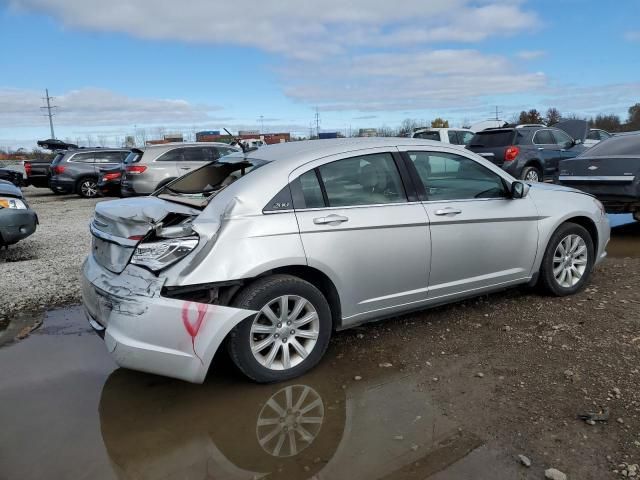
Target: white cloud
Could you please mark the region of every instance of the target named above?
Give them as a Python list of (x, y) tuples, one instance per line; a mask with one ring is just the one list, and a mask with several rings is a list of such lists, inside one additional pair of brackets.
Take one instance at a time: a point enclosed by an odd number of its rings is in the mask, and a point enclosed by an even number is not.
[[(118, 126), (138, 124), (179, 124), (214, 120), (210, 113), (221, 108), (215, 106), (190, 103), (184, 100), (176, 99), (136, 98), (98, 88), (85, 88), (77, 90), (73, 90), (56, 95), (53, 103), (57, 105), (55, 121), (56, 125), (71, 126)], [(29, 127), (46, 123), (42, 110), (43, 102), (42, 98), (43, 92), (32, 90), (0, 87), (0, 127)]]
[(625, 40), (632, 42), (640, 41), (640, 30), (637, 30), (633, 31), (629, 31), (625, 32), (624, 36)]
[(540, 58), (546, 55), (546, 52), (542, 50), (524, 50), (516, 53), (516, 57), (525, 60), (532, 60)]
[(539, 92), (547, 85), (547, 77), (542, 73), (530, 73), (519, 69), (506, 58), (498, 55), (487, 55), (475, 50), (434, 50), (420, 53), (382, 53), (361, 55), (343, 59), (336, 65), (306, 62), (302, 65), (294, 65), (281, 72), (285, 83), (285, 93), (295, 100), (319, 106), (323, 110), (389, 111), (460, 107), (471, 107), (484, 103), (484, 96)]
[(405, 47), (437, 42), (474, 42), (496, 36), (505, 36), (536, 28), (540, 23), (538, 16), (533, 12), (524, 8), (521, 1), (495, 0), (431, 0), (427, 3), (421, 0), (405, 0), (400, 4), (386, 0), (327, 0), (312, 2), (281, 0), (266, 3), (262, 0), (237, 0), (233, 2), (219, 2), (208, 0), (187, 0), (178, 4), (168, 0), (9, 0), (9, 4), (14, 10), (35, 11), (52, 15), (66, 26), (101, 31), (126, 33), (139, 38), (171, 40), (246, 46), (298, 58), (316, 59), (344, 53), (355, 47)]

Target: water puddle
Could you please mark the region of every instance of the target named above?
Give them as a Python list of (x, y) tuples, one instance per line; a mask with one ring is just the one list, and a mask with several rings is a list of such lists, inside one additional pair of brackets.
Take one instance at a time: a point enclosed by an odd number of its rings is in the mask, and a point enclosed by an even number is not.
[[(245, 381), (224, 359), (216, 360), (216, 370), (202, 386), (115, 368), (102, 342), (86, 325), (79, 306), (46, 313), (43, 326), (25, 340), (0, 349), (0, 406), (0, 475), (9, 478), (100, 478), (287, 479), (367, 479), (522, 478), (524, 470), (505, 454), (484, 444), (484, 440), (469, 432), (444, 414), (420, 385), (425, 380), (394, 368), (366, 367), (340, 357), (342, 346), (332, 348), (320, 366), (305, 376), (286, 383), (262, 386)], [(356, 381), (353, 371), (363, 378)]]
[(611, 240), (607, 249), (609, 256), (618, 258), (629, 257), (640, 258), (640, 222), (634, 221), (633, 216), (627, 213), (622, 215), (609, 215), (611, 226)]

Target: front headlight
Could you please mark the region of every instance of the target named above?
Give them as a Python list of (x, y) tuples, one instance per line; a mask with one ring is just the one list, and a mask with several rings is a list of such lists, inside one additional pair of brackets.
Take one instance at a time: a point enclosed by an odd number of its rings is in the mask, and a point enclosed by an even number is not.
[(0, 197), (0, 208), (19, 209), (27, 209), (27, 205), (21, 200), (16, 198), (6, 197)]
[(173, 264), (191, 252), (198, 244), (198, 237), (187, 237), (185, 238), (163, 239), (139, 244), (133, 254), (131, 263), (149, 268), (154, 271), (158, 271), (167, 267)]

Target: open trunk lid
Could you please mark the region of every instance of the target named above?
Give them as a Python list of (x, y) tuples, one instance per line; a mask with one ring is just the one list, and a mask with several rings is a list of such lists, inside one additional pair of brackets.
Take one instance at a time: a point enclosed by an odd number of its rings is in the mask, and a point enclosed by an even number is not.
[(587, 121), (583, 120), (567, 120), (551, 125), (555, 128), (561, 129), (575, 140), (580, 140), (583, 144), (589, 132), (589, 126)]
[(107, 269), (115, 273), (122, 272), (130, 260), (136, 247), (143, 237), (160, 224), (169, 214), (180, 214), (188, 216), (197, 216), (201, 211), (179, 204), (166, 201), (156, 197), (134, 198), (97, 203), (94, 218), (91, 223), (90, 228), (92, 235), (92, 254), (98, 263)]

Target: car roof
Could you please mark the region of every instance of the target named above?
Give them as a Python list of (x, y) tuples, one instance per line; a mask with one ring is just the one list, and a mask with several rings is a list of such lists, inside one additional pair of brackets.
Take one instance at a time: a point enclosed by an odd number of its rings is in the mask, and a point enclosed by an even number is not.
[(208, 146), (222, 146), (232, 148), (236, 148), (227, 143), (221, 142), (168, 142), (170, 143), (154, 144), (143, 147), (136, 148), (136, 150), (158, 149), (165, 148), (185, 147)]
[(111, 148), (107, 147), (82, 147), (82, 148), (59, 151), (59, 153), (64, 154), (86, 153), (105, 152), (115, 151), (122, 152), (127, 152), (131, 150), (129, 148), (119, 147), (115, 147)]
[(438, 141), (401, 137), (361, 137), (356, 138), (326, 139), (289, 142), (269, 145), (244, 153), (239, 152), (225, 157), (230, 159), (240, 157), (253, 158), (269, 162), (276, 161), (280, 164), (286, 164), (288, 168), (293, 164), (301, 164), (328, 156), (374, 148), (392, 148), (400, 146), (432, 146), (440, 149), (444, 147), (450, 148), (455, 147)]

